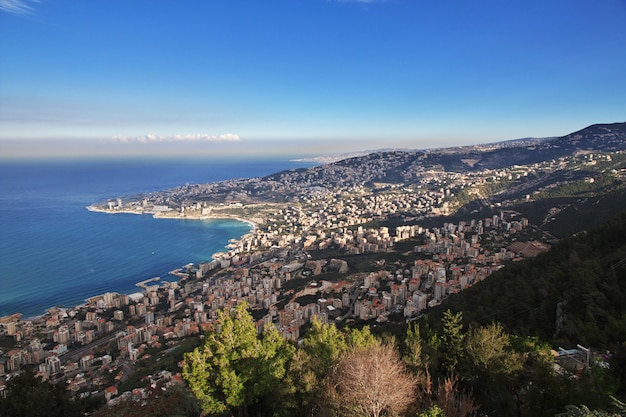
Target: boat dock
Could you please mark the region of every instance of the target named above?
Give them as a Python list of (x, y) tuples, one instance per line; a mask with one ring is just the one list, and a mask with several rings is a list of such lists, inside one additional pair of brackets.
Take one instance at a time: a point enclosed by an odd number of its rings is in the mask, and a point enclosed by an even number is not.
[(159, 281), (160, 279), (160, 277), (154, 277), (140, 282), (135, 285), (137, 286), (146, 289), (148, 285), (147, 284), (152, 282)]

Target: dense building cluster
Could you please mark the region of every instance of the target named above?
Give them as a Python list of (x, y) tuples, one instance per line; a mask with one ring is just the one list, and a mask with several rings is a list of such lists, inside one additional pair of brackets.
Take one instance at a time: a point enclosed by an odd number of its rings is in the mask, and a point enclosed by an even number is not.
[[(503, 186), (501, 194), (528, 191), (527, 199), (541, 190), (541, 176), (581, 160), (564, 158), (544, 163), (461, 174), (415, 168), (404, 153), (392, 153), (386, 158), (366, 160), (358, 170), (350, 164), (280, 173), (266, 179), (236, 180), (200, 186), (188, 186), (135, 199), (116, 199), (91, 209), (114, 212), (132, 211), (174, 218), (236, 216), (263, 203), (263, 209), (255, 214), (256, 228), (209, 261), (172, 271), (173, 279), (143, 281), (140, 292), (128, 295), (109, 293), (91, 298), (86, 304), (70, 308), (53, 308), (40, 318), (24, 320), (18, 315), (3, 318), (0, 322), (1, 335), (13, 337), (16, 347), (3, 351), (0, 363), (0, 391), (6, 378), (27, 365), (34, 365), (43, 379), (66, 382), (69, 389), (83, 395), (103, 395), (110, 401), (131, 396), (142, 396), (142, 390), (119, 394), (118, 389), (133, 373), (136, 362), (176, 348), (187, 338), (212, 330), (218, 310), (246, 301), (254, 313), (259, 331), (272, 324), (288, 340), (298, 341), (301, 328), (315, 317), (323, 322), (363, 320), (387, 321), (392, 314), (409, 319), (448, 296), (486, 278), (507, 261), (548, 249), (539, 241), (521, 245), (514, 237), (534, 226), (517, 213), (498, 209), (498, 204), (491, 204), (498, 214), (485, 218), (476, 218), (431, 228), (420, 226), (422, 220), (454, 210), (455, 196), (480, 194), (483, 186)], [(387, 253), (398, 243), (411, 240), (411, 261), (386, 263), (382, 256), (368, 272), (354, 273), (345, 260), (323, 255), (329, 252), (348, 255)], [(392, 163), (405, 164), (403, 175), (394, 182), (378, 182)], [(164, 371), (150, 377), (165, 385), (180, 382), (180, 374)], [(403, 226), (379, 226), (377, 222), (401, 217)], [(608, 157), (585, 155), (582, 160), (588, 165)], [(256, 197), (271, 198), (280, 195), (283, 202), (257, 202)]]
[[(117, 387), (132, 374), (135, 361), (149, 357), (150, 353), (175, 347), (179, 340), (211, 330), (218, 310), (246, 301), (254, 311), (264, 312), (256, 323), (260, 333), (266, 325), (273, 324), (286, 339), (296, 341), (300, 336), (300, 328), (315, 317), (324, 322), (331, 320), (385, 320), (393, 313), (411, 317), (450, 294), (481, 280), (500, 267), (502, 261), (514, 258), (516, 254), (504, 248), (494, 253), (483, 249), (478, 239), (479, 233), (487, 231), (513, 233), (528, 226), (527, 221), (504, 221), (504, 213), (498, 217), (454, 224), (430, 230), (417, 226), (400, 226), (391, 232), (387, 227), (350, 229), (341, 227), (300, 237), (293, 234), (274, 233), (258, 228), (211, 261), (185, 267), (173, 272), (184, 279), (172, 282), (150, 280), (142, 283), (143, 291), (128, 295), (108, 293), (90, 299), (86, 304), (68, 309), (52, 308), (42, 317), (31, 320), (12, 320), (4, 323), (3, 331), (24, 346), (4, 353), (0, 366), (0, 375), (5, 377), (27, 365), (37, 365), (38, 373), (43, 379), (55, 381), (66, 380), (69, 389), (78, 392), (100, 392), (113, 402), (117, 396)], [(350, 275), (347, 262), (337, 259), (311, 260), (307, 250), (333, 247), (348, 253), (386, 252), (397, 242), (422, 236), (424, 243), (413, 248), (416, 254), (427, 254), (429, 259), (415, 260), (413, 264), (380, 268), (376, 273)], [(290, 223), (301, 216), (297, 211), (286, 209), (275, 213)], [(282, 289), (295, 279), (307, 282), (300, 291)], [(337, 276), (347, 278), (333, 281), (315, 277), (335, 271)], [(167, 374), (165, 378), (170, 383), (180, 382), (180, 376)], [(311, 299), (302, 305), (297, 299)], [(255, 247), (257, 251), (243, 251)]]

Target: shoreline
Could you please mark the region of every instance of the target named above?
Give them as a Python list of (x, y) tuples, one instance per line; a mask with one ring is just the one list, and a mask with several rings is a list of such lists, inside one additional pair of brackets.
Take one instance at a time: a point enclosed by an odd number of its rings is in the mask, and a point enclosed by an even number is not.
[(179, 214), (175, 216), (165, 214), (171, 212), (157, 212), (149, 211), (127, 210), (123, 209), (119, 210), (112, 210), (95, 207), (94, 205), (90, 205), (85, 208), (91, 212), (103, 213), (112, 215), (117, 214), (151, 215), (154, 219), (192, 220), (233, 220), (248, 224), (255, 231), (258, 227), (258, 223), (252, 220), (229, 215), (181, 215)]
[[(241, 218), (234, 216), (215, 216), (211, 215), (191, 216), (181, 216), (177, 217), (171, 216), (162, 216), (157, 213), (145, 212), (133, 210), (116, 210), (114, 211), (103, 209), (91, 205), (86, 207), (87, 211), (109, 214), (123, 214), (150, 215), (155, 219), (192, 220), (231, 220), (246, 224), (250, 226), (250, 230), (242, 235), (237, 239), (230, 239), (223, 247), (224, 251), (218, 251), (210, 255), (210, 259), (215, 259), (219, 255), (223, 255), (228, 252), (233, 244), (236, 244), (245, 238), (251, 236), (258, 227), (258, 224), (251, 220)], [(90, 295), (83, 299), (83, 303), (73, 304), (67, 307), (62, 305), (49, 306), (45, 308), (43, 313), (30, 316), (26, 316), (20, 312), (10, 313), (0, 317), (0, 322), (4, 319), (20, 316), (19, 322), (32, 321), (44, 318), (48, 314), (50, 310), (56, 308), (65, 310), (69, 310), (83, 306), (92, 299), (102, 296), (104, 294)], [(173, 271), (168, 271), (167, 274), (177, 276), (176, 281), (180, 281), (181, 277), (170, 273)], [(124, 295), (130, 295), (112, 290), (108, 292)], [(144, 280), (134, 284), (136, 285), (147, 281)], [(147, 280), (150, 281), (155, 279), (153, 277)], [(171, 281), (164, 281), (159, 277), (163, 283)], [(186, 263), (183, 267), (190, 264)]]

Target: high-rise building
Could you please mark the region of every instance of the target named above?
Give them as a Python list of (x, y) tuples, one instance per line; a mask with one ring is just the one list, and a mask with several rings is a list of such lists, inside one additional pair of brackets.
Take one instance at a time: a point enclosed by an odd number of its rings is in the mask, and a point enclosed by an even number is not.
[(136, 313), (137, 315), (141, 315), (145, 314), (146, 310), (146, 306), (142, 303), (138, 303), (136, 306)]
[(135, 361), (138, 359), (138, 355), (139, 353), (138, 349), (132, 347), (132, 345), (129, 341), (128, 346), (128, 350), (129, 358), (131, 361)]
[(58, 343), (68, 345), (70, 344), (70, 334), (69, 329), (67, 325), (64, 325), (59, 327), (57, 339)]
[(106, 305), (108, 306), (113, 305), (113, 293), (108, 292), (104, 294), (103, 299)]
[(91, 354), (81, 357), (80, 362), (80, 367), (85, 370), (89, 368), (89, 367), (93, 361), (94, 357), (92, 354)]
[(15, 322), (10, 322), (6, 324), (7, 331), (7, 335), (10, 336), (11, 336), (15, 335), (17, 326), (17, 323)]
[(145, 315), (145, 323), (148, 325), (152, 324), (154, 321), (154, 312), (150, 311), (147, 311)]
[(57, 356), (53, 355), (54, 356), (48, 356), (46, 359), (46, 364), (48, 365), (49, 369), (49, 373), (51, 376), (56, 374), (56, 373), (60, 372), (61, 368), (61, 364), (59, 359)]

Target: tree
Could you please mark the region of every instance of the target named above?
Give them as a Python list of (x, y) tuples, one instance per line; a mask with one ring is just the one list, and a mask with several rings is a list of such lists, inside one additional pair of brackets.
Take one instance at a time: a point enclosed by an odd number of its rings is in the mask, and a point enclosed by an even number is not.
[(570, 405), (565, 407), (567, 411), (561, 414), (558, 414), (557, 417), (609, 417), (622, 416), (626, 415), (626, 405), (615, 398), (612, 398), (614, 412), (608, 412), (601, 410), (590, 410), (586, 405), (576, 406)]
[(426, 352), (429, 348), (421, 337), (419, 323), (413, 322), (409, 324), (404, 340), (405, 350), (403, 360), (409, 369), (417, 378), (418, 386), (416, 397), (416, 405), (420, 408), (431, 405), (433, 394), (433, 385), (430, 373), (430, 364), (431, 356)]
[(314, 318), (311, 328), (304, 339), (303, 346), (306, 351), (316, 363), (313, 368), (320, 372), (325, 372), (331, 365), (336, 360), (347, 351), (348, 347), (344, 334), (338, 330), (334, 324), (324, 324), (320, 321)]
[(424, 411), (418, 414), (418, 417), (447, 417), (444, 412), (440, 407), (436, 405), (432, 405), (431, 407)]
[(350, 349), (338, 362), (331, 372), (327, 380), (325, 397), (330, 407), (340, 416), (365, 416), (378, 417), (384, 415), (394, 415), (404, 412), (414, 400), (416, 387), (416, 379), (407, 371), (394, 345), (378, 342), (367, 347)]
[(436, 395), (436, 401), (437, 405), (443, 412), (446, 417), (467, 417), (480, 408), (479, 406), (475, 405), (473, 398), (458, 386), (458, 378), (454, 375), (451, 374), (444, 379), (444, 381), (439, 383)]
[(590, 410), (586, 405), (576, 406), (570, 405), (566, 407), (566, 413), (560, 414), (559, 413), (559, 417), (614, 417), (615, 414), (610, 413), (600, 410)]
[(312, 356), (301, 348), (296, 350), (292, 359), (289, 364), (285, 386), (287, 388), (286, 395), (282, 397), (281, 402), (287, 408), (301, 411), (298, 413), (292, 413), (292, 415), (315, 415), (320, 408), (319, 399), (320, 385), (320, 381), (317, 370), (312, 365), (314, 362)]
[(617, 383), (618, 383), (617, 392), (622, 395), (626, 394), (626, 342), (622, 342), (618, 347), (616, 352), (614, 352), (610, 360), (610, 369), (616, 379)]
[(148, 397), (140, 401), (136, 401), (132, 399), (125, 400), (115, 405), (104, 407), (92, 414), (91, 417), (197, 417), (200, 413), (198, 402), (189, 390), (182, 384), (175, 384), (165, 389), (158, 387), (150, 389)]
[(283, 397), (281, 401), (285, 403), (291, 401), (298, 405), (302, 414), (315, 414), (321, 412), (326, 405), (320, 400), (323, 396), (323, 382), (328, 376), (329, 371), (333, 368), (340, 358), (344, 356), (349, 349), (365, 348), (378, 342), (367, 326), (360, 329), (352, 328), (341, 331), (333, 324), (325, 324), (317, 319), (313, 319), (311, 328), (307, 333), (301, 349), (297, 350), (290, 364), (288, 375), (288, 385), (290, 389), (290, 398)]
[(30, 368), (26, 368), (22, 374), (13, 377), (7, 381), (4, 396), (0, 395), (0, 417), (50, 417), (81, 416), (82, 412), (80, 404), (70, 398), (68, 392), (62, 384), (54, 385), (50, 383), (42, 381), (40, 378), (36, 377)]
[(445, 370), (450, 372), (454, 370), (458, 363), (462, 355), (462, 346), (464, 335), (462, 332), (462, 313), (460, 312), (453, 314), (450, 310), (446, 310), (443, 314), (442, 321), (443, 328), (440, 340), (441, 363)]
[(485, 327), (475, 327), (470, 330), (465, 340), (465, 354), (467, 362), (473, 371), (488, 372), (502, 374), (512, 374), (522, 369), (522, 358), (512, 351), (510, 341), (509, 335), (505, 333), (500, 323), (493, 323)]
[(374, 345), (378, 342), (375, 336), (371, 332), (369, 326), (365, 326), (361, 329), (355, 328), (351, 328), (347, 330), (346, 337), (346, 342), (349, 348), (356, 349), (366, 348)]
[(210, 414), (218, 414), (237, 411), (241, 415), (248, 415), (249, 409), (262, 403), (266, 405), (267, 413), (272, 412), (268, 408), (279, 406), (280, 402), (267, 400), (279, 392), (282, 383), (285, 378), (288, 362), (294, 354), (294, 347), (286, 343), (274, 328), (264, 332), (262, 338), (259, 338), (251, 315), (247, 312), (247, 304), (241, 303), (231, 311), (224, 309), (218, 313), (216, 331), (208, 333), (204, 345), (185, 355), (183, 375), (191, 390), (199, 401), (203, 412)]
[(419, 323), (413, 322), (408, 326), (404, 342), (405, 340), (406, 351), (403, 358), (405, 362), (415, 373), (419, 374), (425, 370), (427, 361), (424, 357), (425, 356), (422, 339), (420, 333)]

